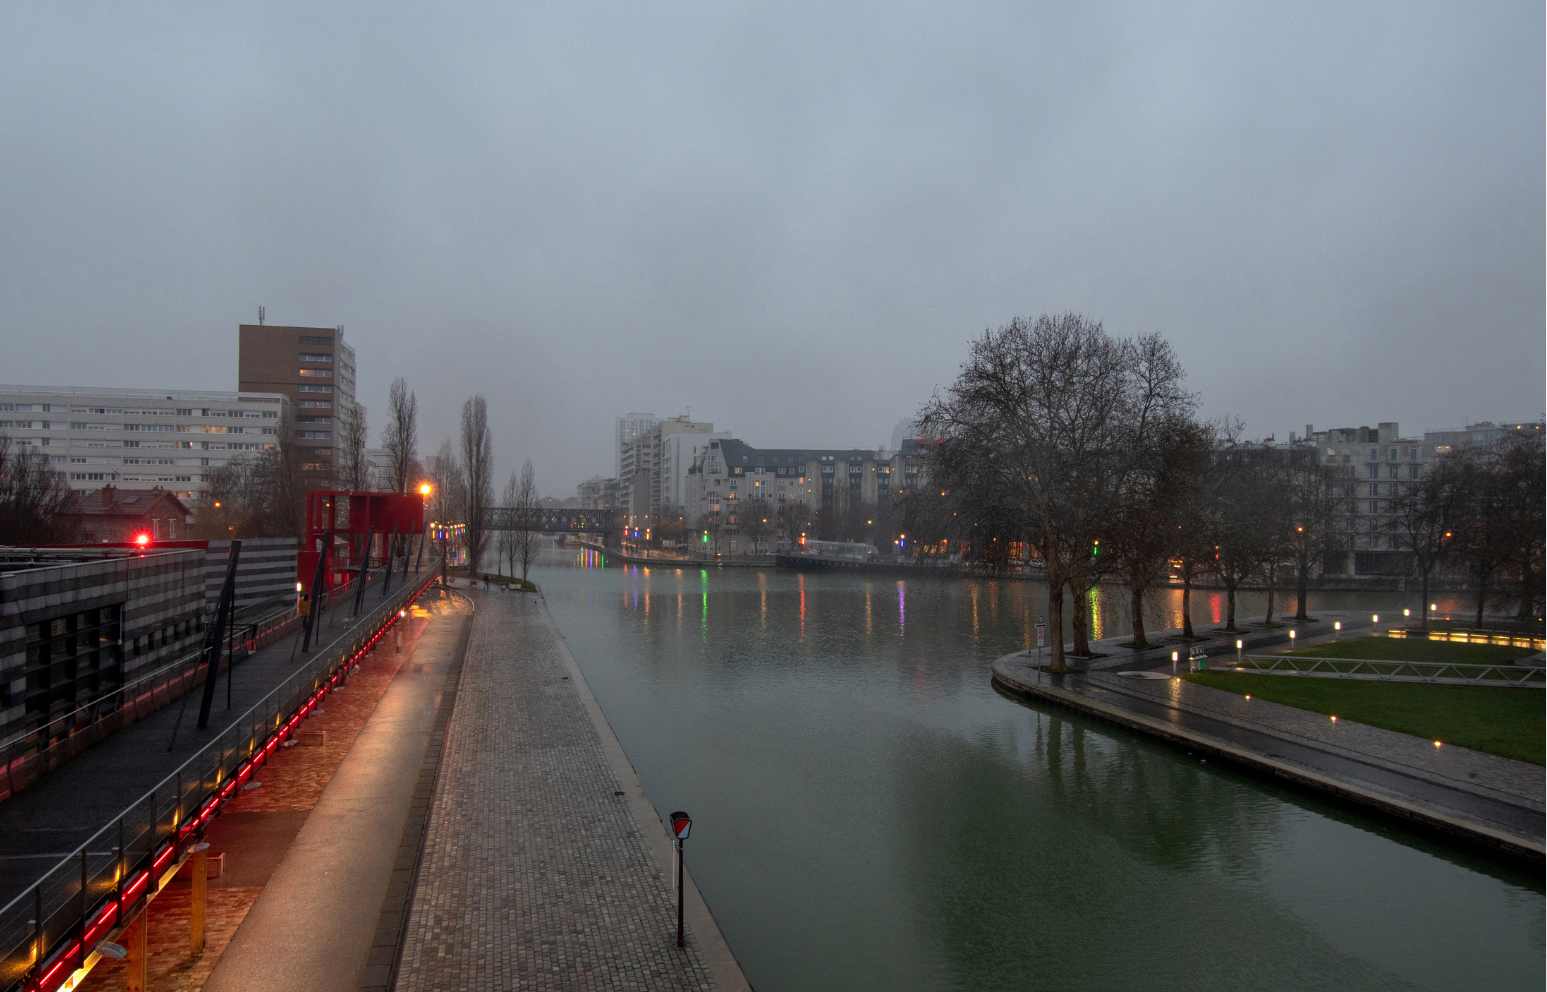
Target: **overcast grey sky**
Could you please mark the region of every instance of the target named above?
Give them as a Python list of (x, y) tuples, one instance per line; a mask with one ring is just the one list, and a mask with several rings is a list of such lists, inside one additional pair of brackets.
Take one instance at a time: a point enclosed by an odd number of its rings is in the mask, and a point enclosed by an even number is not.
[(580, 477), (611, 472), (612, 417), (626, 411), (691, 412), (760, 445), (875, 446), (957, 369), (969, 337), (1018, 313), (1081, 309), (1120, 335), (1159, 329), (1176, 344), (1207, 414), (1241, 415), (1253, 434), (1397, 419), (1407, 432), (1543, 412), (1543, 15), (1541, 2), (904, 3), (385, 3), (95, 4), (11, 0), (0, 9), (0, 141), (0, 382), (235, 388), (236, 326), (267, 304), (270, 323), (346, 325), (377, 438), (390, 379), (403, 374), (420, 396), (426, 448), (451, 431), (465, 395), (488, 395), (501, 474), (531, 456), (544, 493), (564, 495)]

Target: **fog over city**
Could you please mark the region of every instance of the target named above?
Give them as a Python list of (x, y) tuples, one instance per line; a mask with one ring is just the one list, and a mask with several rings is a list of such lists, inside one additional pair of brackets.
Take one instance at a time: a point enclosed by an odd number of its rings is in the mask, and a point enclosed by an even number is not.
[(0, 305), (7, 348), (0, 382), (236, 389), (236, 328), (266, 306), (270, 324), (345, 325), (377, 444), (390, 380), (403, 375), (419, 394), (423, 451), (452, 435), (465, 396), (487, 395), (499, 477), (531, 457), (545, 495), (613, 470), (613, 417), (631, 410), (692, 414), (759, 446), (877, 446), (956, 372), (969, 338), (1018, 314), (1081, 310), (1121, 335), (1159, 330), (1175, 344), (1206, 416), (1239, 415), (1253, 436), (1396, 419), (1405, 434), (1543, 412), (1543, 14), (1540, 2), (1350, 4), (510, 4), (294, 3), (163, 5), (8, 4), (0, 14), (3, 165)]

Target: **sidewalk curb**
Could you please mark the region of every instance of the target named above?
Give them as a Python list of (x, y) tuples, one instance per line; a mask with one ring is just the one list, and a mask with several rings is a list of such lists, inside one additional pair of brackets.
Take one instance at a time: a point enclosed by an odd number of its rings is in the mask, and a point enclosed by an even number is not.
[(1547, 846), (1478, 821), (1443, 813), (1389, 793), (1327, 776), (1298, 764), (1261, 754), (1198, 731), (1185, 729), (1151, 717), (1109, 705), (1073, 690), (1031, 684), (1016, 677), (1002, 658), (993, 663), (992, 683), (1017, 698), (1053, 703), (1235, 763), (1457, 837), (1477, 842), (1504, 854), (1540, 863), (1547, 859)]

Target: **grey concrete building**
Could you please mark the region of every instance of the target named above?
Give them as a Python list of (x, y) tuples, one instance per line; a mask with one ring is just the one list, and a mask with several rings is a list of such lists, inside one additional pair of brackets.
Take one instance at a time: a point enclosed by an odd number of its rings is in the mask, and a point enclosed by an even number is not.
[(48, 738), (68, 736), (81, 723), (101, 719), (97, 709), (119, 706), (115, 692), (141, 676), (202, 648), (207, 558), (204, 549), (178, 549), (141, 553), (122, 550), (0, 548), (0, 742), (48, 727)]

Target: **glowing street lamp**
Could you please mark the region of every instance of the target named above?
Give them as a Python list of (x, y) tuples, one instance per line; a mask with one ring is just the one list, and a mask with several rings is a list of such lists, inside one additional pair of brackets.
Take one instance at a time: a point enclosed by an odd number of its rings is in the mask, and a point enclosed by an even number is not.
[(433, 491), (433, 486), (427, 481), (421, 483), (418, 487), (418, 492), (421, 497), (426, 499), (430, 497)]

